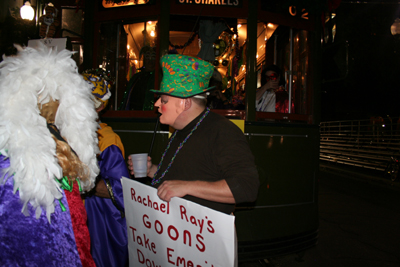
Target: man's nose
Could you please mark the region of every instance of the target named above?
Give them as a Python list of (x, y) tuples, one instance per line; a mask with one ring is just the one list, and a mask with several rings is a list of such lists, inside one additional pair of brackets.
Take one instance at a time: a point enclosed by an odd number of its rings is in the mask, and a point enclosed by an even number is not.
[(159, 107), (161, 104), (161, 98), (158, 98), (154, 105), (154, 106)]

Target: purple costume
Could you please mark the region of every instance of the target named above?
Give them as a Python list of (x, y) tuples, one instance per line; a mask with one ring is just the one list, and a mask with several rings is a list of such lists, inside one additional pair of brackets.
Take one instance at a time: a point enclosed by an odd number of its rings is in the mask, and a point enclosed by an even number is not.
[[(64, 266), (82, 266), (80, 258), (77, 249), (67, 200), (64, 192), (61, 201), (66, 210), (62, 211), (59, 204), (55, 204), (55, 212), (51, 214), (51, 223), (48, 222), (45, 212), (43, 211), (38, 219), (35, 218), (35, 212), (28, 203), (30, 216), (26, 216), (21, 212), (22, 206), (19, 195), (19, 190), (13, 195), (13, 176), (4, 175), (5, 184), (0, 183), (0, 266), (59, 266), (59, 262), (64, 262)], [(4, 174), (4, 170), (10, 166), (9, 158), (5, 158), (5, 156), (0, 154), (0, 167), (1, 173), (0, 178)]]
[(99, 158), (99, 163), (101, 179), (100, 183), (108, 182), (114, 197), (115, 205), (111, 199), (94, 196), (85, 199), (85, 203), (88, 219), (88, 225), (91, 241), (91, 253), (97, 267), (128, 266), (128, 250), (127, 229), (125, 217), (123, 216), (124, 210), (123, 194), (121, 180), (122, 176), (129, 178), (130, 176), (123, 156), (120, 148), (116, 145), (123, 146), (120, 142), (119, 136), (112, 131), (111, 127), (101, 124), (102, 128), (98, 132), (102, 138), (99, 138), (99, 146), (102, 151)]

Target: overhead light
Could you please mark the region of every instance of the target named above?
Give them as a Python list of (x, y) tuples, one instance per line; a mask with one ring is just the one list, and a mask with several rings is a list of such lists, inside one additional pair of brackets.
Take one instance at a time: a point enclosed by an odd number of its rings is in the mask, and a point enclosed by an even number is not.
[(400, 34), (400, 19), (398, 18), (397, 17), (391, 27), (391, 31), (392, 35), (395, 35)]
[(20, 9), (20, 14), (22, 19), (33, 20), (34, 14), (34, 10), (31, 6), (30, 2), (27, 1)]

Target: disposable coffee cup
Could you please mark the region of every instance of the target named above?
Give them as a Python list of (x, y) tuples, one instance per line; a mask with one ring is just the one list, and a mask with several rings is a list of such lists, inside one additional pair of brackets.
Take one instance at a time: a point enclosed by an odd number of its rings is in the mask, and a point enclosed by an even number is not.
[(132, 161), (134, 173), (135, 178), (140, 178), (147, 177), (147, 160), (148, 154), (146, 153), (139, 153), (137, 154), (131, 154), (130, 156)]

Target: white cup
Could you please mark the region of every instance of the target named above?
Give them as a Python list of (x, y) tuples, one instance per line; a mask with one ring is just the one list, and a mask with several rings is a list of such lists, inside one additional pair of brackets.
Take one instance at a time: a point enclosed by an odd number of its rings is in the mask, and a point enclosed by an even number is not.
[(138, 154), (131, 154), (130, 156), (132, 161), (134, 173), (135, 178), (140, 178), (147, 177), (147, 160), (148, 154), (146, 153), (140, 153)]

